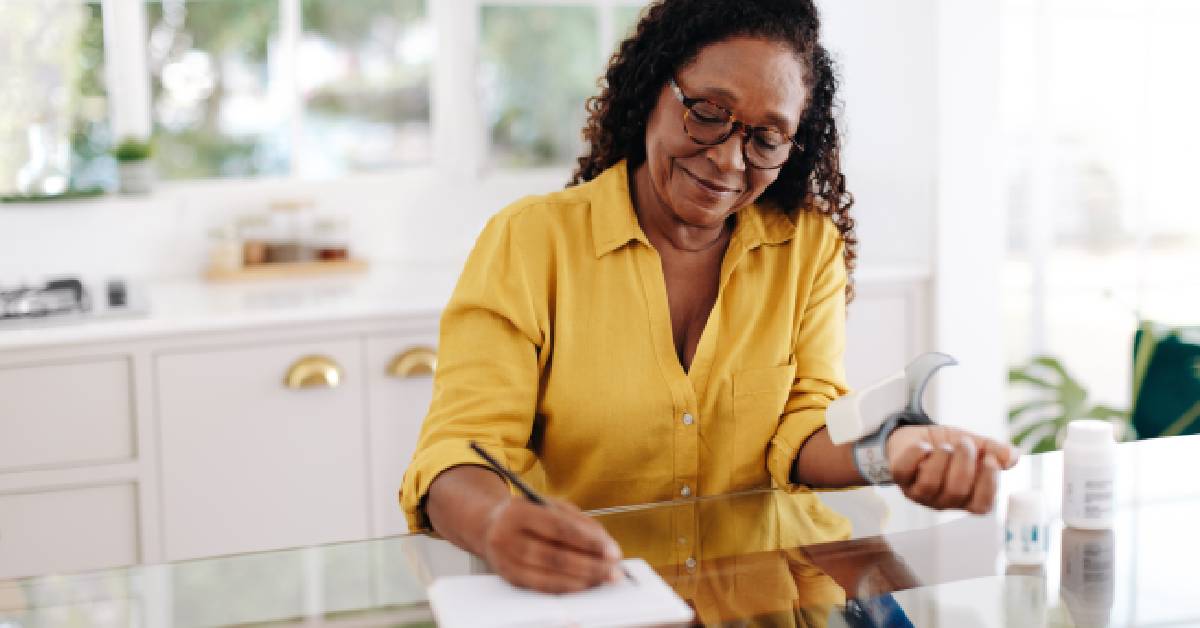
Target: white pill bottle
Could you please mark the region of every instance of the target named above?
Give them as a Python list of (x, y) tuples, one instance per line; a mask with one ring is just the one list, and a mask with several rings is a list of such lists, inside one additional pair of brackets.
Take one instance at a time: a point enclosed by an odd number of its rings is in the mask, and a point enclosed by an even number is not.
[(1096, 530), (1111, 529), (1113, 521), (1115, 478), (1116, 472), (1116, 448), (1113, 425), (1105, 421), (1091, 420), (1076, 420), (1069, 423), (1067, 437), (1064, 443), (1063, 502), (1062, 516), (1065, 525), (1079, 529)]

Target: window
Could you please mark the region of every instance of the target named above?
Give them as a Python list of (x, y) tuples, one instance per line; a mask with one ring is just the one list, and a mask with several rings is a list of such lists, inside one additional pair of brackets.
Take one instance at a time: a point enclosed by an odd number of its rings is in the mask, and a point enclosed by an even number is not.
[(312, 178), (427, 161), (431, 152), (429, 82), (434, 39), (421, 0), (304, 0), (295, 4), (297, 16), (280, 10), (280, 0), (157, 0), (148, 6), (150, 71), (152, 78), (155, 145), (159, 169), (167, 178), (182, 178), (295, 174)]
[(149, 28), (148, 54), (152, 85), (152, 110), (156, 165), (162, 177), (170, 178), (287, 174), (290, 164), (288, 114), (290, 106), (279, 36), (278, 0), (162, 0), (148, 4), (147, 21)]
[(502, 6), (484, 6), (481, 17), (480, 79), (491, 146), (489, 160), (501, 166), (544, 166), (568, 162), (578, 155), (582, 146), (579, 132), (584, 120), (584, 101), (595, 92), (595, 82), (601, 68), (597, 11), (592, 7)]
[(1193, 79), (1200, 43), (1193, 34), (1200, 25), (1200, 4), (1159, 0), (1131, 3), (1087, 0), (1008, 0), (1005, 111), (1010, 178), (1008, 258), (1006, 264), (1006, 337), (1010, 363), (1021, 364), (1032, 354), (1054, 355), (1086, 387), (1092, 402), (1129, 409), (1132, 341), (1138, 317), (1176, 324), (1200, 324), (1200, 203), (1193, 191), (1196, 146), (1200, 144), (1200, 86)]
[(112, 185), (116, 167), (109, 153), (108, 110), (104, 78), (103, 32), (100, 3), (75, 0), (10, 0), (0, 4), (0, 20), (4, 26), (8, 55), (0, 58), (0, 168), (0, 195), (38, 196)]
[(427, 162), (431, 156), (430, 99), (430, 75), (435, 39), (421, 0), (305, 0), (302, 12), (303, 32), (297, 52), (297, 65), (305, 70), (296, 75), (303, 101), (303, 131), (297, 153), (297, 173), (308, 176), (325, 176)]

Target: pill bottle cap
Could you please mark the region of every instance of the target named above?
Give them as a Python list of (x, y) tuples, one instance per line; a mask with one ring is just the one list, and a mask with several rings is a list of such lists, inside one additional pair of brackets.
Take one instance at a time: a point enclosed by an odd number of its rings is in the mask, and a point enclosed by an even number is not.
[(1045, 521), (1045, 508), (1041, 492), (1034, 490), (1026, 490), (1012, 493), (1009, 497), (1008, 504), (1008, 518), (1035, 522), (1040, 524)]
[(1068, 427), (1067, 442), (1083, 445), (1104, 445), (1113, 443), (1115, 439), (1114, 428), (1111, 423), (1104, 421), (1089, 419), (1071, 421)]

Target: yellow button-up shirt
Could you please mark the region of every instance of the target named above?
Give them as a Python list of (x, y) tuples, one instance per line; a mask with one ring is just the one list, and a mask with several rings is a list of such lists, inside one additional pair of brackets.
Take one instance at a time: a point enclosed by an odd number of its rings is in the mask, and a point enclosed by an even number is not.
[(676, 355), (661, 259), (640, 226), (632, 205), (626, 162), (619, 163), (586, 184), (518, 201), (491, 218), (476, 242), (441, 321), (438, 364), (432, 402), (399, 495), (413, 531), (429, 527), (421, 506), (431, 483), (442, 471), (457, 465), (482, 463), (467, 445), (473, 438), (542, 491), (564, 498), (585, 509), (722, 493), (771, 485), (792, 488), (790, 472), (800, 446), (824, 424), (824, 408), (845, 391), (843, 362), (846, 276), (841, 236), (828, 217), (813, 212), (785, 213), (756, 203), (741, 209), (721, 267), (718, 297), (699, 340), (690, 369), (685, 372)]

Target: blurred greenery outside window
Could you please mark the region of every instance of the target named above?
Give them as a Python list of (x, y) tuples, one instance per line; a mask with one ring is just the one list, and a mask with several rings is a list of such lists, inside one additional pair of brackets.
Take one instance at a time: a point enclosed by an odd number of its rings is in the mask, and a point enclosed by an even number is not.
[(4, 46), (0, 67), (0, 195), (44, 195), (74, 189), (114, 186), (115, 162), (107, 152), (112, 140), (109, 136), (108, 105), (104, 77), (103, 31), (100, 2), (75, 0), (5, 0), (0, 3), (0, 23), (4, 23)]
[(147, 4), (149, 70), (151, 75), (154, 157), (159, 173), (165, 178), (189, 178), (286, 174), (289, 169), (289, 131), (285, 115), (288, 97), (270, 66), (279, 49), (278, 1), (274, 0), (161, 0)]
[[(497, 166), (514, 168), (555, 166), (573, 163), (583, 147), (580, 131), (585, 119), (584, 101), (598, 92), (597, 82), (614, 47), (628, 35), (640, 14), (641, 7), (632, 5), (609, 6), (485, 5), (481, 7), (479, 79), (489, 143), (488, 161)], [(608, 17), (611, 28), (602, 48), (601, 17)], [(602, 10), (612, 12), (607, 16), (601, 16)]]
[(326, 177), (428, 161), (431, 151), (429, 85), (434, 40), (422, 0), (303, 0), (301, 4), (301, 33), (293, 48), (282, 44), (278, 0), (157, 0), (148, 6), (150, 71), (153, 79), (153, 108), (156, 160), (160, 171), (166, 178), (183, 178), (296, 174), (309, 177)]
[(582, 148), (580, 132), (584, 119), (584, 101), (593, 94), (601, 62), (598, 42), (599, 32), (597, 10), (591, 7), (515, 6), (483, 6), (480, 25), (481, 40), (479, 77), (490, 142), (489, 161), (507, 167), (544, 166), (569, 162)]
[(430, 85), (435, 37), (422, 0), (304, 0), (302, 7), (303, 32), (297, 53), (299, 89), (303, 100), (302, 134), (296, 169), (300, 175), (324, 176), (428, 162), (432, 154), (432, 134), (430, 124)]

